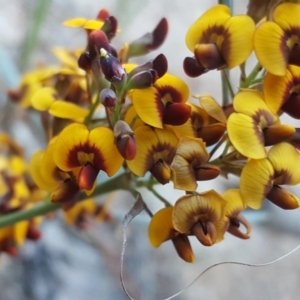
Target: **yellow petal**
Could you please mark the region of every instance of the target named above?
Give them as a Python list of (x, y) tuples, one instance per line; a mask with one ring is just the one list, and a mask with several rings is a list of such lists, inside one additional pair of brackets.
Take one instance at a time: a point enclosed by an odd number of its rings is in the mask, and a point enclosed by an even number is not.
[(231, 17), (225, 24), (226, 34), (229, 37), (225, 37), (221, 47), (221, 52), (224, 58), (229, 69), (233, 68), (239, 65), (245, 61), (251, 53), (253, 49), (253, 43), (252, 41), (255, 28), (255, 24), (251, 17), (244, 15)]
[(84, 23), (83, 28), (92, 30), (96, 30), (101, 29), (102, 25), (103, 27), (104, 22), (99, 20), (86, 20), (85, 25)]
[(162, 122), (163, 112), (164, 107), (157, 89), (153, 87), (149, 87), (144, 89), (134, 90), (132, 94), (132, 101), (135, 109), (138, 115), (141, 119), (145, 123), (157, 128), (163, 128)]
[(93, 162), (93, 164), (97, 170), (102, 170), (106, 172), (108, 176), (112, 176), (120, 169), (122, 165), (124, 160), (117, 149), (115, 143), (113, 131), (108, 128), (100, 126), (102, 127), (97, 127), (92, 130), (89, 135), (89, 147), (94, 150), (95, 156)]
[(17, 246), (19, 246), (23, 244), (26, 238), (27, 233), (29, 225), (29, 223), (26, 219), (26, 221), (22, 221), (17, 223), (13, 226), (13, 230), (14, 240)]
[(236, 149), (243, 155), (247, 157), (257, 159), (266, 157), (266, 151), (264, 147), (264, 139), (263, 132), (254, 123), (252, 118), (246, 115), (239, 113), (233, 113), (229, 116), (227, 127), (228, 133), (230, 140)]
[(299, 28), (300, 23), (299, 20), (300, 11), (300, 7), (299, 3), (282, 3), (276, 7), (273, 13), (273, 17), (274, 21), (275, 22), (285, 31), (287, 31), (294, 27), (295, 28)]
[(176, 236), (176, 232), (173, 227), (172, 218), (173, 207), (164, 207), (166, 208), (161, 209), (153, 215), (148, 227), (148, 237), (150, 242), (153, 247), (158, 247), (165, 241), (171, 239)]
[(58, 100), (53, 103), (49, 109), (49, 113), (56, 117), (68, 119), (77, 119), (84, 118), (89, 114), (89, 110), (81, 107), (73, 103)]
[(73, 19), (69, 19), (63, 22), (63, 25), (70, 27), (78, 28), (83, 27), (87, 20), (84, 18), (71, 18)]
[(280, 26), (275, 23), (271, 22), (264, 22), (257, 28), (254, 34), (254, 38), (253, 42), (256, 56), (263, 67), (267, 69), (270, 73), (281, 76), (285, 75), (288, 60), (289, 50), (287, 45), (283, 44), (281, 40), (285, 39), (285, 34), (283, 30)]
[(202, 43), (217, 42), (213, 39), (217, 36), (213, 30), (214, 28), (218, 29), (220, 26), (224, 26), (224, 24), (230, 17), (230, 10), (227, 6), (223, 5), (216, 5), (208, 10), (201, 16), (197, 20), (189, 29), (186, 35), (185, 41), (187, 46), (190, 51), (194, 52), (194, 48), (198, 43)]
[(281, 143), (276, 145), (271, 148), (268, 154), (268, 158), (272, 165), (276, 173), (276, 176), (280, 176), (280, 182), (276, 181), (276, 184), (282, 184), (295, 185), (300, 183), (300, 168), (296, 167), (300, 165), (300, 155), (293, 145), (286, 143)]
[(220, 105), (219, 105), (215, 99), (208, 95), (203, 95), (196, 97), (199, 99), (199, 103), (208, 114), (209, 115), (213, 118), (222, 123), (226, 124), (227, 120), (227, 119)]
[(80, 157), (78, 157), (78, 148), (88, 144), (88, 140), (89, 132), (86, 126), (82, 124), (73, 123), (65, 128), (59, 135), (55, 143), (55, 149), (53, 158), (56, 165), (62, 170), (67, 172), (72, 170), (73, 168), (80, 167), (84, 162), (80, 161)]
[[(293, 77), (291, 73), (288, 68), (285, 76), (280, 76), (274, 75), (270, 73), (267, 73), (264, 80), (263, 89), (265, 97), (265, 101), (268, 106), (273, 113), (277, 115), (281, 107), (285, 102), (290, 95), (290, 91), (293, 85)], [(300, 74), (300, 67), (293, 67), (293, 69), (297, 69), (299, 70), (298, 74)]]
[(244, 167), (241, 175), (240, 184), (240, 191), (242, 198), (247, 204), (250, 207), (254, 209), (260, 209), (263, 201), (266, 196), (271, 189), (273, 185), (274, 170), (271, 163), (268, 159), (250, 159)]
[(242, 198), (240, 192), (240, 190), (236, 189), (227, 189), (222, 195), (223, 198), (227, 201), (225, 209), (225, 215), (230, 218), (231, 217), (237, 216), (242, 210), (246, 209), (247, 206), (245, 201)]
[(56, 93), (55, 89), (54, 89), (50, 87), (44, 87), (37, 91), (33, 96), (31, 100), (31, 103), (34, 108), (40, 111), (44, 111), (48, 110), (55, 101), (55, 97)]

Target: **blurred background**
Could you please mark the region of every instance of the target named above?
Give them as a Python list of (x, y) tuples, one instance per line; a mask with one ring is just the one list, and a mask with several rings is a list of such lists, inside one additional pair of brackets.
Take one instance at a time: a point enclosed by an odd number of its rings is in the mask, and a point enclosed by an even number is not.
[[(135, 0), (112, 0), (108, 1), (78, 0), (0, 0), (0, 131), (9, 132), (25, 149), (28, 158), (37, 150), (45, 146), (35, 122), (29, 118), (25, 111), (7, 101), (7, 89), (17, 87), (23, 72), (30, 70), (39, 64), (55, 64), (59, 63), (51, 52), (53, 45), (75, 49), (85, 47), (86, 37), (83, 30), (65, 27), (61, 24), (67, 19), (77, 17), (93, 19), (101, 8), (106, 8), (118, 19), (121, 32), (112, 42), (119, 49), (124, 43), (135, 39), (154, 28), (162, 17), (167, 17), (169, 24), (169, 34), (163, 46), (145, 57), (136, 59), (135, 62), (144, 62), (160, 53), (164, 53), (168, 57), (170, 73), (180, 76), (189, 83), (191, 94), (210, 94), (216, 99), (221, 99), (220, 74), (212, 71), (199, 78), (191, 79), (185, 76), (182, 71), (182, 62), (184, 57), (190, 55), (184, 43), (185, 34), (189, 26), (207, 9), (218, 1), (172, 0), (157, 1)], [(0, 264), (0, 300), (71, 300), (127, 299), (122, 289), (119, 277), (122, 242), (121, 224), (123, 217), (135, 201), (129, 195), (122, 193), (115, 193), (112, 208), (112, 221), (95, 225), (85, 232), (81, 232), (66, 225), (60, 216), (53, 220), (46, 220), (42, 225), (43, 238), (36, 243), (27, 242), (21, 251), (19, 256), (13, 259), (2, 254)], [(124, 266), (124, 282), (133, 299), (162, 299), (168, 297), (182, 289), (206, 268), (215, 263), (225, 261), (238, 261), (248, 263), (264, 263), (275, 259), (291, 250), (300, 243), (300, 211), (287, 212), (267, 204), (260, 212), (246, 211), (245, 216), (253, 225), (252, 237), (247, 242), (228, 235), (222, 243), (206, 249), (193, 239), (193, 247), (197, 261), (191, 265), (183, 262), (177, 255), (171, 242), (165, 243), (158, 249), (153, 249), (147, 239), (148, 216), (143, 213), (134, 220), (127, 231), (128, 244)], [(212, 269), (176, 299), (217, 299), (257, 299), (297, 299), (300, 292), (300, 250), (274, 264), (260, 268), (255, 268), (233, 265), (223, 265)], [(221, 179), (216, 187), (209, 182), (201, 184), (200, 190), (215, 188), (220, 192), (229, 187), (238, 187), (238, 182), (236, 178), (230, 176), (228, 181)], [(175, 201), (181, 194), (173, 191), (171, 186), (160, 186), (160, 191)], [(234, 5), (234, 13), (244, 13), (248, 4), (247, 0), (235, 0)], [(144, 195), (150, 208), (154, 209), (156, 202), (152, 195)], [(231, 78), (233, 86), (237, 87), (234, 81), (238, 73), (235, 69)], [(300, 196), (300, 190), (297, 186), (293, 191)]]

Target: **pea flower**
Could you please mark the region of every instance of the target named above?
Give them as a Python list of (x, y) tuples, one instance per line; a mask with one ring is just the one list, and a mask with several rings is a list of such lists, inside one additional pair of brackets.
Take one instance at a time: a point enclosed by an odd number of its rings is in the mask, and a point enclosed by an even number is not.
[(250, 158), (258, 159), (266, 157), (267, 153), (264, 146), (272, 145), (283, 141), (292, 135), (295, 131), (294, 127), (287, 125), (280, 125), (278, 116), (272, 113), (272, 112), (265, 102), (263, 94), (253, 90), (244, 90), (236, 95), (233, 101), (233, 105), (235, 112), (231, 114), (228, 120), (227, 127), (230, 140), (236, 149), (243, 155)]
[(91, 130), (90, 130), (83, 124), (74, 123), (64, 128), (55, 141), (55, 149), (53, 159), (59, 169), (65, 172), (78, 171), (78, 177), (77, 179), (79, 188), (88, 191), (90, 194), (93, 190), (96, 178), (98, 174), (101, 170), (107, 173), (108, 176), (113, 176), (120, 168), (123, 162), (123, 158), (119, 153), (115, 145), (115, 141), (113, 131), (106, 127), (97, 127)]
[(258, 159), (250, 159), (244, 167), (241, 175), (240, 188), (241, 196), (248, 206), (254, 209), (259, 209), (262, 205), (263, 200), (266, 198), (268, 199), (280, 207), (286, 209), (293, 209), (299, 207), (300, 201), (296, 196), (280, 186), (283, 185), (295, 185), (300, 183), (300, 168), (298, 167), (300, 163), (300, 155), (296, 149), (291, 145), (287, 143), (280, 143), (271, 148), (266, 158)]
[(271, 20), (264, 22), (256, 29), (253, 40), (255, 53), (259, 61), (266, 70), (272, 74), (282, 76), (286, 74), (287, 65), (290, 64), (300, 66), (300, 62), (299, 58), (300, 48), (299, 44), (300, 40), (300, 21), (299, 17), (300, 11), (300, 5), (295, 3), (280, 3), (273, 11)]
[(189, 105), (186, 104), (189, 94), (189, 89), (184, 81), (177, 77), (169, 74), (166, 74), (160, 78), (150, 87), (142, 89), (134, 89), (131, 95), (132, 102), (138, 115), (142, 120), (142, 121), (151, 126), (158, 128), (163, 128), (163, 124), (172, 125), (180, 125), (186, 122), (190, 116), (191, 109)]
[(172, 162), (171, 167), (173, 174), (174, 187), (177, 189), (182, 189), (188, 191), (195, 191), (197, 187), (197, 180), (209, 180), (217, 177), (220, 173), (220, 169), (216, 166), (207, 163), (209, 155), (206, 149), (206, 146), (202, 139), (198, 139), (190, 137), (182, 137), (179, 141), (176, 150), (175, 155)]
[(175, 230), (172, 220), (173, 208), (171, 205), (170, 207), (166, 207), (161, 209), (154, 214), (149, 224), (148, 229), (148, 237), (150, 242), (152, 246), (158, 248), (164, 241), (171, 240), (178, 254), (181, 258), (187, 262), (193, 263), (195, 260), (195, 258), (187, 235), (181, 233)]
[(210, 190), (200, 194), (189, 194), (178, 199), (174, 206), (173, 213), (173, 224), (175, 229), (180, 233), (189, 235), (190, 234), (195, 235), (198, 240), (205, 246), (211, 246), (215, 243), (221, 240), (226, 230), (225, 227), (225, 223), (223, 228), (218, 227), (217, 231), (216, 223), (223, 219), (225, 211), (226, 200), (221, 197), (215, 190)]
[(184, 61), (184, 69), (187, 75), (194, 77), (198, 76), (210, 70), (227, 68), (231, 69), (239, 65), (245, 61), (251, 53), (253, 48), (252, 43), (252, 38), (255, 27), (253, 20), (247, 15), (232, 16), (229, 8), (224, 5), (216, 5), (204, 13), (189, 29), (186, 35), (186, 44), (189, 50), (194, 53), (195, 57), (187, 57)]
[(178, 139), (172, 130), (167, 128), (163, 129), (158, 129), (147, 126), (139, 126), (134, 130), (137, 152), (135, 158), (126, 162), (131, 171), (138, 176), (143, 177), (148, 170), (160, 183), (164, 184), (168, 183), (171, 177), (171, 172), (170, 165), (174, 156), (177, 143), (178, 143)]

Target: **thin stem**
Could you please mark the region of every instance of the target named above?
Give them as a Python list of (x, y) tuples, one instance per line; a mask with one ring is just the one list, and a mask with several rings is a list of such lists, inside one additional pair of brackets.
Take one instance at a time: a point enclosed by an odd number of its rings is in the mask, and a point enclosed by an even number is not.
[(256, 78), (258, 74), (262, 69), (261, 63), (257, 62), (253, 69), (250, 73), (246, 78), (245, 81), (240, 83), (240, 88), (248, 88), (253, 82)]
[(215, 153), (226, 140), (227, 138), (227, 134), (224, 134), (223, 136), (213, 148), (210, 152), (209, 154), (211, 159), (212, 157)]
[(148, 187), (147, 186), (148, 190), (152, 192), (160, 201), (164, 203), (166, 207), (173, 206), (169, 203), (171, 202), (169, 202), (156, 191), (153, 187), (149, 186)]
[[(14, 224), (18, 222), (31, 219), (35, 217), (45, 215), (58, 209), (61, 208), (61, 204), (52, 203), (50, 199), (50, 195), (48, 195), (45, 201), (36, 205), (30, 209), (24, 210), (19, 211), (5, 215), (0, 216), (0, 228), (6, 227)], [(122, 174), (109, 180), (97, 186), (93, 194), (93, 197), (102, 195), (113, 191), (120, 190), (131, 190), (134, 188), (130, 184), (129, 178), (128, 178), (127, 174)], [(80, 197), (80, 201), (85, 200), (92, 197), (90, 196), (86, 196), (86, 194), (81, 192)]]
[(97, 97), (94, 103), (91, 105), (89, 113), (85, 119), (84, 122), (84, 123), (87, 127), (90, 123), (92, 119), (94, 113), (99, 104), (100, 100), (100, 94), (98, 91), (97, 96)]
[[(234, 92), (231, 85), (229, 78), (229, 74), (228, 70), (223, 70), (221, 71), (222, 77), (222, 84), (224, 81), (224, 85), (226, 85), (227, 90), (229, 93), (231, 97), (231, 101), (234, 97)], [(224, 94), (223, 95), (223, 107), (228, 105), (229, 104), (229, 100), (227, 96), (226, 98)]]

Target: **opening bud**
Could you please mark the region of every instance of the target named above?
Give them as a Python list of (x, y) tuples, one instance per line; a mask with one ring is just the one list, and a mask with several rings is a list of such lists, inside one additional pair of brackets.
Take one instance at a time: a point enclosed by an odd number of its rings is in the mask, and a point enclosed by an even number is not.
[(110, 52), (110, 45), (107, 37), (105, 33), (101, 30), (95, 30), (91, 32), (88, 37), (88, 51), (90, 55), (90, 60), (92, 61), (97, 58), (98, 58), (98, 54), (100, 50), (102, 48), (109, 52)]
[(135, 158), (137, 150), (135, 138), (133, 131), (127, 123), (121, 120), (120, 120), (115, 124), (114, 129), (115, 142), (118, 150), (122, 157), (127, 160), (132, 160)]
[(116, 95), (114, 91), (108, 88), (104, 88), (100, 93), (100, 100), (103, 105), (108, 108), (112, 108), (115, 107), (117, 101), (116, 99)]

